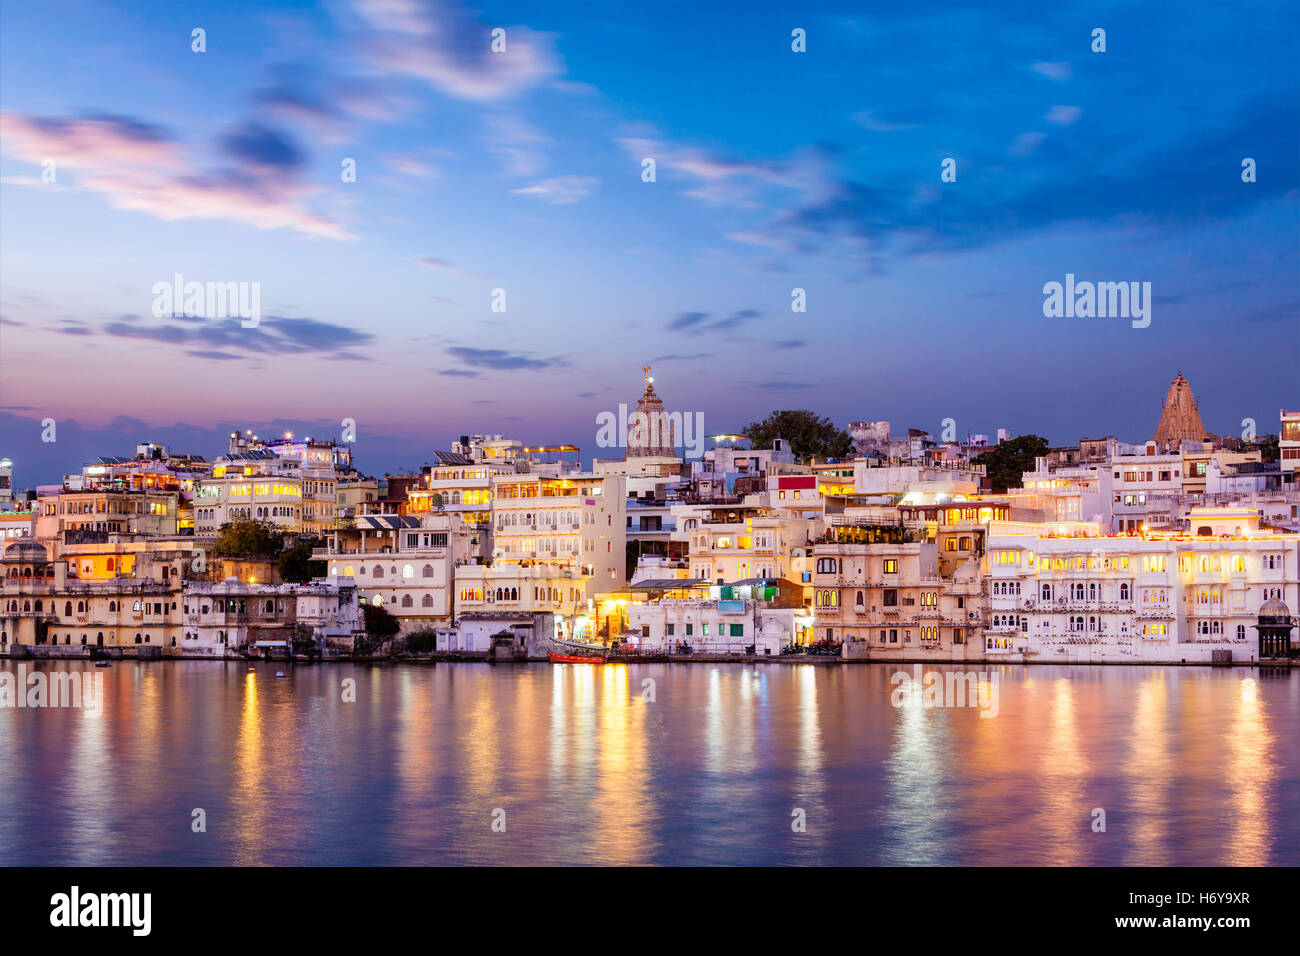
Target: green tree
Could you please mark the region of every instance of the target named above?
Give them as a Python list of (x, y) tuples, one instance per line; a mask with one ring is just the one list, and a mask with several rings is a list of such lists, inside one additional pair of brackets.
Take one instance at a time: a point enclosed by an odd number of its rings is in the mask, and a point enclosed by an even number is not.
[(323, 576), (325, 568), (324, 562), (312, 561), (313, 549), (321, 546), (322, 542), (317, 538), (305, 538), (299, 537), (280, 553), (278, 568), (281, 580), (291, 583), (306, 583), (314, 577)]
[(993, 492), (1002, 493), (1009, 488), (1021, 486), (1023, 473), (1034, 470), (1036, 457), (1047, 455), (1049, 448), (1046, 438), (1032, 434), (1026, 434), (1004, 441), (975, 457), (973, 463), (984, 465), (993, 487)]
[(238, 519), (222, 526), (214, 546), (214, 554), (224, 557), (250, 557), (271, 558), (279, 555), (283, 547), (283, 535), (270, 522), (253, 519)]
[(742, 432), (750, 439), (754, 449), (769, 449), (776, 438), (784, 438), (797, 460), (813, 458), (844, 458), (849, 455), (852, 445), (851, 437), (847, 431), (836, 426), (831, 419), (818, 416), (809, 409), (795, 410), (775, 410), (762, 421), (750, 423)]
[(1260, 451), (1262, 463), (1271, 463), (1279, 460), (1279, 436), (1275, 434), (1265, 434), (1258, 437), (1251, 447)]

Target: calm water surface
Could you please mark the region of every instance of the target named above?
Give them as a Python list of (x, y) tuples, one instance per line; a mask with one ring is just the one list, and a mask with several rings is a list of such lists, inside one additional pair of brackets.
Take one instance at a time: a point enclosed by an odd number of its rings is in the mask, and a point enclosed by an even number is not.
[[(1010, 864), (1090, 865), (1300, 864), (1300, 672), (1276, 676), (1245, 669), (1047, 666), (994, 668), (999, 677), (997, 717), (981, 718), (975, 708), (925, 708), (917, 698), (892, 706), (894, 666), (723, 665), (499, 666), (446, 663), (435, 668), (197, 662), (121, 663), (100, 671), (79, 662), (24, 663), (27, 668), (103, 674), (105, 705), (98, 719), (70, 709), (0, 709), (0, 864)], [(207, 833), (191, 832), (193, 809), (206, 810)], [(1106, 811), (1106, 833), (1092, 832), (1093, 808)], [(356, 680), (356, 703), (343, 703), (342, 681)], [(806, 813), (806, 833), (791, 832), (793, 809)], [(505, 810), (506, 833), (491, 830), (495, 809)], [(646, 677), (655, 679), (655, 702), (641, 699)]]

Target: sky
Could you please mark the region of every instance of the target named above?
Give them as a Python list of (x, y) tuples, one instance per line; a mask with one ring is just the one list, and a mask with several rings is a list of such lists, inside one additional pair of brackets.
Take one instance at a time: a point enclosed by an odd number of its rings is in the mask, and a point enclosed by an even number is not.
[[(668, 411), (702, 412), (707, 434), (735, 432), (777, 408), (809, 408), (840, 423), (875, 419), (939, 433), (950, 417), (958, 434), (1039, 433), (1058, 445), (1108, 433), (1133, 442), (1153, 436), (1169, 381), (1182, 370), (1213, 433), (1276, 432), (1279, 408), (1300, 406), (1300, 6), (1286, 2), (1082, 3), (538, 3), (413, 0), (104, 4), (0, 4), (0, 457), (13, 457), (17, 487), (52, 482), (98, 455), (130, 454), (142, 440), (214, 457), (233, 428), (338, 438), (344, 418), (356, 422), (355, 462), (367, 474), (415, 470), (461, 434), (481, 432), (582, 447), (584, 460), (621, 454), (596, 447), (597, 415), (636, 402), (647, 363)], [(1044, 316), (1044, 284), (1076, 280), (1151, 283), (1151, 321)], [(155, 284), (188, 281), (258, 283), (259, 321), (155, 313)], [(1255, 181), (1243, 182), (1243, 159), (1254, 159)]]

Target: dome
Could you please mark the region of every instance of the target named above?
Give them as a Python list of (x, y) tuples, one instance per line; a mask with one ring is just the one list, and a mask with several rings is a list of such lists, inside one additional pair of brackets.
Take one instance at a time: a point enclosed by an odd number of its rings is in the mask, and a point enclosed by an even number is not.
[(48, 553), (44, 546), (32, 539), (21, 539), (8, 545), (4, 551), (4, 560), (8, 562), (43, 563), (48, 562)]
[(1267, 618), (1277, 618), (1289, 620), (1290, 616), (1290, 612), (1288, 606), (1282, 601), (1278, 599), (1272, 599), (1267, 601), (1260, 607), (1258, 615), (1260, 619)]

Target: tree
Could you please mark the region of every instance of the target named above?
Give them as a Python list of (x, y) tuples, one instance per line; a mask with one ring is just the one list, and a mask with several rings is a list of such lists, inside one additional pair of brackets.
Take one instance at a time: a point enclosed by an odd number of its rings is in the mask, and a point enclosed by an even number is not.
[(216, 555), (224, 557), (249, 557), (272, 558), (278, 556), (283, 548), (283, 536), (271, 523), (261, 520), (244, 518), (222, 525), (214, 549)]
[(984, 465), (996, 493), (1006, 492), (1008, 488), (1021, 486), (1024, 472), (1034, 470), (1036, 457), (1046, 456), (1049, 449), (1047, 440), (1038, 435), (1027, 434), (1004, 441), (975, 457), (972, 463)]
[(406, 650), (410, 653), (427, 653), (436, 650), (436, 632), (429, 629), (421, 629), (408, 635), (406, 639)]
[(359, 649), (362, 654), (371, 653), (388, 639), (396, 635), (400, 629), (400, 621), (382, 606), (366, 603), (361, 605), (366, 635), (364, 648)]
[(750, 423), (742, 433), (750, 439), (754, 449), (769, 449), (776, 438), (784, 438), (797, 460), (813, 458), (844, 458), (849, 455), (852, 445), (851, 437), (847, 431), (836, 427), (831, 419), (818, 416), (810, 410), (774, 410), (765, 420)]
[(312, 628), (302, 623), (296, 625), (294, 634), (291, 642), (294, 655), (312, 657), (318, 653), (319, 647)]
[(314, 577), (323, 575), (325, 563), (312, 560), (312, 551), (322, 543), (317, 538), (298, 538), (280, 553), (278, 568), (281, 579), (286, 582), (295, 583), (306, 583)]
[(1267, 434), (1258, 437), (1252, 447), (1261, 452), (1261, 461), (1265, 463), (1271, 463), (1279, 460), (1279, 436), (1275, 434)]

